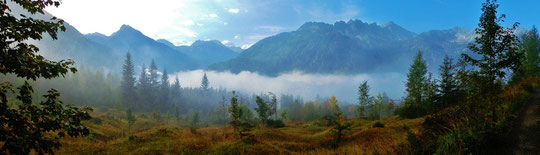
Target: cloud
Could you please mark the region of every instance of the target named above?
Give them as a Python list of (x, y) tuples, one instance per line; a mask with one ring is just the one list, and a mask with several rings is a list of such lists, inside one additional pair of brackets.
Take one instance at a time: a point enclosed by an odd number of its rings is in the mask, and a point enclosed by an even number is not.
[[(401, 98), (404, 94), (404, 87), (405, 75), (398, 73), (359, 74), (355, 75), (310, 74), (306, 74), (299, 72), (291, 72), (275, 77), (270, 77), (251, 72), (245, 71), (236, 74), (229, 72), (206, 71), (211, 87), (218, 88), (225, 88), (229, 90), (234, 90), (246, 93), (260, 93), (271, 92), (279, 94), (291, 94), (301, 96), (309, 100), (314, 98), (318, 95), (323, 97), (336, 96), (341, 101), (355, 103), (359, 84), (364, 80), (368, 80), (368, 82), (371, 87), (371, 95), (386, 92), (391, 98)], [(183, 87), (199, 87), (204, 70), (194, 70), (196, 71), (181, 72), (170, 75), (170, 77), (178, 76)]]
[(241, 37), (238, 35), (234, 35), (234, 39), (239, 39)]
[(218, 17), (218, 15), (214, 13), (210, 14), (207, 16), (214, 18)]
[(193, 42), (188, 41), (183, 39), (174, 39), (176, 40), (171, 40), (172, 43), (176, 46), (190, 46)]
[(192, 20), (188, 20), (181, 22), (182, 25), (187, 26), (191, 26), (195, 25), (195, 22)]
[(245, 44), (241, 46), (241, 49), (245, 50), (246, 49), (247, 49), (253, 45), (253, 43), (251, 44)]
[(230, 13), (237, 14), (239, 11), (239, 9), (234, 9), (230, 8), (232, 9), (228, 9), (229, 14)]
[(234, 43), (233, 43), (228, 40), (224, 40), (220, 42), (222, 43), (222, 44), (228, 47), (230, 47), (234, 46)]
[(281, 32), (287, 29), (287, 28), (279, 26), (272, 26), (266, 25), (268, 26), (259, 26), (255, 28), (257, 29), (261, 29), (271, 32)]

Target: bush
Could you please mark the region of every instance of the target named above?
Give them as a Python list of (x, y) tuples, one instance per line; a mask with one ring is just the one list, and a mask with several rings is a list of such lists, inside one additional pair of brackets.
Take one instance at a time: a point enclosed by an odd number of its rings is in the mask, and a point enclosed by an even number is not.
[(271, 128), (280, 128), (285, 127), (285, 125), (282, 120), (274, 120), (270, 119), (266, 121), (266, 125)]
[(372, 127), (377, 128), (384, 128), (384, 124), (380, 122), (376, 122), (375, 125), (374, 123)]
[(129, 141), (135, 141), (136, 140), (136, 136), (134, 135), (130, 135), (128, 138)]

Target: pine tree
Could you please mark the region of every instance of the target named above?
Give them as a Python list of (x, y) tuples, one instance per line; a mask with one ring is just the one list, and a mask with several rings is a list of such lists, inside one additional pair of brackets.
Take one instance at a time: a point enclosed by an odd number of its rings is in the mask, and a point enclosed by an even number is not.
[(164, 69), (163, 71), (163, 75), (161, 77), (160, 94), (160, 101), (161, 105), (169, 106), (170, 105), (169, 101), (170, 85), (168, 78), (168, 74), (166, 70)]
[[(524, 35), (523, 35), (519, 46), (520, 46), (519, 52), (524, 56), (522, 60), (522, 64), (519, 70), (516, 74), (517, 78), (519, 78), (527, 76), (539, 76), (540, 72), (540, 67), (539, 69), (538, 64), (540, 64), (540, 37), (537, 30), (535, 26), (533, 26), (533, 28)], [(517, 80), (519, 79), (514, 79)]]
[(231, 123), (230, 121), (231, 126), (233, 126), (235, 132), (239, 134), (239, 135), (241, 134), (240, 127), (241, 123), (240, 118), (242, 117), (243, 113), (242, 108), (241, 110), (240, 106), (234, 90), (232, 93), (232, 96), (230, 100), (230, 106), (228, 107), (229, 115), (230, 113)]
[(360, 117), (365, 116), (365, 108), (373, 102), (373, 98), (369, 95), (370, 88), (368, 84), (367, 83), (368, 81), (366, 80), (362, 82), (358, 89), (358, 95), (359, 105), (357, 109), (358, 115)]
[(443, 61), (443, 63), (439, 68), (441, 80), (440, 80), (438, 92), (439, 93), (439, 97), (437, 103), (435, 106), (436, 109), (441, 109), (449, 106), (456, 103), (457, 102), (456, 98), (458, 97), (457, 94), (457, 88), (458, 86), (454, 71), (454, 64), (453, 66), (452, 59), (448, 56), (446, 56)]
[(406, 89), (407, 95), (405, 98), (404, 108), (399, 115), (411, 118), (422, 116), (426, 114), (427, 110), (426, 100), (426, 95), (425, 91), (427, 83), (427, 76), (426, 78), (427, 70), (427, 66), (425, 60), (423, 60), (421, 51), (419, 51), (416, 56), (411, 66), (407, 75)]
[(126, 118), (128, 121), (129, 126), (131, 129), (131, 126), (135, 123), (136, 119), (136, 118), (133, 114), (131, 110), (131, 108), (128, 108), (126, 112)]
[(208, 91), (209, 83), (206, 73), (205, 72), (202, 78), (201, 85), (201, 89), (205, 91)]
[(135, 87), (134, 66), (131, 57), (131, 55), (128, 51), (126, 55), (125, 64), (123, 65), (122, 78), (121, 84), (122, 96), (122, 103), (124, 106), (128, 106), (129, 104), (133, 104), (135, 96)]
[(151, 63), (149, 70), (150, 76), (150, 84), (151, 84), (153, 88), (158, 88), (159, 83), (158, 82), (158, 78), (159, 76), (157, 72), (157, 65), (156, 65), (154, 60), (152, 60)]
[(178, 76), (176, 76), (174, 81), (171, 87), (170, 91), (170, 95), (169, 97), (171, 101), (171, 105), (172, 104), (175, 106), (180, 106), (181, 94), (181, 85), (179, 81)]
[(138, 82), (137, 86), (139, 102), (140, 102), (140, 106), (147, 106), (150, 102), (151, 96), (148, 94), (152, 92), (150, 80), (145, 64), (143, 64), (142, 68)]
[(256, 103), (258, 107), (256, 108), (255, 109), (262, 124), (266, 124), (267, 121), (269, 116), (269, 112), (270, 108), (260, 96), (256, 96)]

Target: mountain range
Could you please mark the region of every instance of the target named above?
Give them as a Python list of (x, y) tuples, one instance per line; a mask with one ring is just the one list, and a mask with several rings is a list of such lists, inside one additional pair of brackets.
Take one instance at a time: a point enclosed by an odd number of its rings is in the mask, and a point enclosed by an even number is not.
[(288, 72), (297, 71), (309, 73), (327, 73), (348, 74), (382, 72), (406, 72), (414, 56), (418, 51), (422, 51), (431, 71), (436, 72), (445, 55), (456, 58), (462, 53), (467, 51), (467, 44), (473, 40), (473, 31), (461, 28), (456, 28), (445, 30), (434, 30), (418, 34), (411, 32), (392, 22), (382, 25), (363, 22), (359, 20), (351, 20), (347, 22), (341, 21), (331, 24), (316, 22), (308, 22), (299, 27), (296, 31), (282, 33), (261, 40), (242, 52), (235, 58), (227, 61), (214, 64), (209, 66), (210, 70), (238, 72), (243, 71), (250, 71), (273, 76)]
[[(383, 72), (406, 72), (413, 58), (417, 51), (422, 51), (431, 71), (436, 72), (445, 55), (456, 58), (462, 53), (467, 51), (467, 45), (474, 39), (474, 31), (462, 28), (455, 28), (444, 30), (434, 30), (417, 34), (407, 30), (394, 23), (383, 24), (369, 23), (358, 20), (351, 20), (346, 22), (340, 21), (333, 24), (318, 22), (307, 22), (294, 31), (282, 33), (262, 39), (247, 49), (242, 51), (236, 48), (227, 47), (217, 40), (201, 41), (195, 41), (191, 46), (176, 46), (170, 42), (162, 39), (154, 40), (129, 25), (122, 25), (118, 31), (108, 36), (99, 33), (81, 34), (77, 29), (66, 22), (66, 31), (58, 33), (58, 41), (46, 36), (40, 41), (29, 41), (40, 47), (40, 53), (50, 59), (56, 60), (63, 59), (73, 59), (79, 65), (85, 65), (115, 71), (120, 71), (125, 55), (129, 51), (132, 55), (135, 65), (139, 67), (154, 60), (160, 69), (166, 69), (171, 73), (181, 71), (199, 69), (237, 72), (246, 71), (258, 72), (265, 75), (274, 76), (293, 71), (299, 71), (307, 73), (336, 74), (349, 74)], [(43, 18), (49, 18), (51, 14), (46, 14)]]

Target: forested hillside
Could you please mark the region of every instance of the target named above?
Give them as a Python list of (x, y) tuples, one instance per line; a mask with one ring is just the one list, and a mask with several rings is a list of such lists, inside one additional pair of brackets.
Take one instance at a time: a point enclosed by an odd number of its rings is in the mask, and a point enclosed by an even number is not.
[[(283, 33), (263, 39), (240, 54), (237, 58), (210, 66), (209, 69), (222, 71), (227, 70), (237, 73), (245, 70), (274, 76), (291, 71), (301, 71), (309, 73), (332, 73), (345, 74), (387, 72), (402, 72), (407, 69), (406, 65), (417, 51), (423, 51), (429, 64), (438, 64), (442, 62), (442, 58), (446, 55), (458, 59), (459, 54), (467, 51), (467, 44), (474, 38), (472, 30), (460, 28), (445, 30), (435, 30), (417, 34), (409, 31), (392, 22), (382, 25), (374, 23), (370, 24), (359, 20), (351, 20), (347, 22), (342, 21), (331, 24), (316, 22), (307, 22), (295, 31)], [(436, 67), (429, 67), (430, 71), (436, 71)]]

